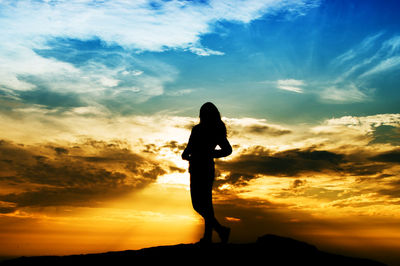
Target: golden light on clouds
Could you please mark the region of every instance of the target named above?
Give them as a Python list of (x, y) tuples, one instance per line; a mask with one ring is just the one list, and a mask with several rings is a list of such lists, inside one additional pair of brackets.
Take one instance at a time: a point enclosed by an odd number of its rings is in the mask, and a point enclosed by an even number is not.
[[(0, 206), (0, 222), (2, 226), (0, 248), (2, 255), (66, 254), (142, 248), (148, 246), (198, 241), (202, 226), (201, 218), (192, 210), (190, 198), (188, 164), (179, 157), (190, 134), (190, 129), (199, 119), (166, 115), (121, 117), (100, 117), (80, 112), (53, 118), (47, 114), (30, 109), (29, 114), (11, 121), (6, 117), (0, 117), (5, 126), (2, 130), (3, 139), (0, 144), (1, 167)], [(398, 189), (400, 168), (398, 164), (399, 147), (389, 141), (384, 143), (376, 131), (381, 126), (399, 127), (400, 117), (390, 114), (372, 117), (330, 119), (318, 125), (279, 126), (262, 119), (242, 118), (224, 118), (229, 130), (229, 138), (234, 148), (233, 156), (216, 162), (217, 174), (214, 191), (215, 205), (218, 215), (233, 228), (232, 241), (250, 241), (261, 234), (272, 233), (293, 236), (335, 251), (341, 244), (360, 250), (360, 238), (377, 245), (391, 238), (392, 248), (399, 246), (400, 232), (395, 225), (400, 219)]]

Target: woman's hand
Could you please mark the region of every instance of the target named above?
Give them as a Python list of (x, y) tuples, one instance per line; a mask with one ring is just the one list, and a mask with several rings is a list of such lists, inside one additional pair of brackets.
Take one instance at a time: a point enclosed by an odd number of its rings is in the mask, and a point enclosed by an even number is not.
[(213, 158), (219, 158), (229, 156), (232, 152), (232, 148), (229, 142), (225, 137), (218, 145), (219, 145), (221, 149), (219, 150), (214, 150), (213, 153)]
[(191, 161), (190, 160), (190, 156), (191, 158), (189, 151), (188, 153), (187, 149), (185, 149), (182, 154), (181, 156), (183, 160)]

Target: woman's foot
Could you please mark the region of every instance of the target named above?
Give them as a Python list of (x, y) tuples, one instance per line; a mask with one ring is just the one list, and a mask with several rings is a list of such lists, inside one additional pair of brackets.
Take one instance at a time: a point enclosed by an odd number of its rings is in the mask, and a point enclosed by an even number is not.
[(221, 243), (226, 244), (228, 242), (230, 234), (231, 229), (228, 227), (226, 227), (222, 226), (218, 233), (221, 240)]

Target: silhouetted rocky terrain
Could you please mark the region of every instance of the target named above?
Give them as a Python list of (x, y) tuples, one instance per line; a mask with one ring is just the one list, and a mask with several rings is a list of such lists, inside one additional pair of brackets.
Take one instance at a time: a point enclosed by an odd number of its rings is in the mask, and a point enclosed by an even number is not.
[(198, 244), (183, 244), (168, 246), (163, 246), (134, 250), (93, 254), (62, 256), (50, 256), (22, 257), (2, 262), (1, 265), (100, 265), (153, 265), (158, 264), (171, 265), (197, 265), (201, 264), (208, 265), (225, 265), (229, 264), (238, 265), (336, 265), (340, 266), (347, 265), (386, 265), (382, 263), (367, 259), (348, 257), (329, 253), (318, 250), (315, 246), (292, 239), (273, 235), (267, 235), (259, 237), (255, 243), (239, 244), (230, 243), (225, 245), (219, 244), (214, 244), (207, 246), (202, 246)]

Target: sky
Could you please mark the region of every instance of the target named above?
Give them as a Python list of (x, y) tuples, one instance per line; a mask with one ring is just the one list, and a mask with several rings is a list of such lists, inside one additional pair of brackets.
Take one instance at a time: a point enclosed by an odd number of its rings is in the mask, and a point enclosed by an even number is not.
[(202, 233), (202, 218), (191, 209), (188, 166), (180, 157), (189, 137), (192, 126), (199, 122), (198, 113), (202, 104), (211, 100), (219, 109), (228, 130), (228, 137), (233, 147), (233, 155), (216, 161), (216, 178), (213, 191), (216, 214), (220, 222), (232, 227), (232, 242), (248, 242), (268, 233), (291, 237), (314, 244), (321, 249), (347, 255), (367, 257), (390, 263), (399, 263), (400, 233), (400, 137), (400, 26), (398, 1), (356, 0), (234, 0), (230, 1), (64, 0), (0, 0), (0, 256), (92, 253), (198, 241)]

